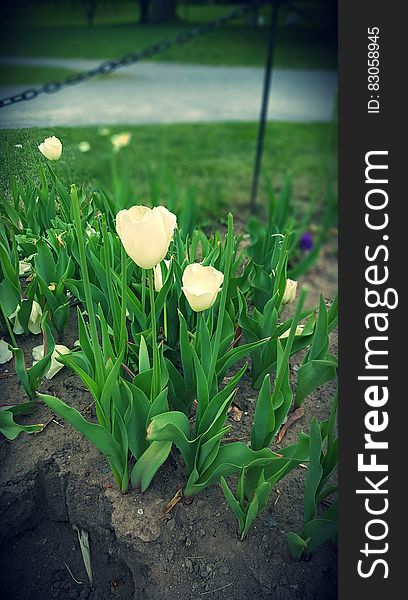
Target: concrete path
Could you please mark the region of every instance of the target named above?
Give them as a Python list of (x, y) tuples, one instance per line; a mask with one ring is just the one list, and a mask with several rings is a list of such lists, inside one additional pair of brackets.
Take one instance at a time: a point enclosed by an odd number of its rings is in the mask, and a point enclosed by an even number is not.
[[(50, 95), (42, 95), (33, 100), (23, 102), (0, 109), (0, 128), (12, 128), (61, 125), (137, 124), (232, 121), (253, 121), (258, 120), (264, 69), (255, 67), (205, 66), (151, 62), (142, 62), (120, 70), (115, 75), (97, 78)], [(337, 73), (332, 71), (275, 69), (273, 73), (268, 119), (273, 120), (306, 122), (331, 120), (337, 88)], [(72, 59), (32, 59), (2, 58), (0, 63), (15, 64), (60, 66), (79, 71), (96, 67), (100, 61)], [(14, 94), (31, 86), (0, 86), (0, 98)]]

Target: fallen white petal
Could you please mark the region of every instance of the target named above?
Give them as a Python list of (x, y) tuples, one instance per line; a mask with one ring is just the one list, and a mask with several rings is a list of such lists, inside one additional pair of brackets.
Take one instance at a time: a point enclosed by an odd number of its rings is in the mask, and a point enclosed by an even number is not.
[[(51, 362), (49, 370), (46, 372), (45, 376), (47, 379), (51, 379), (65, 366), (57, 360), (60, 354), (68, 354), (72, 351), (64, 345), (56, 345), (51, 357)], [(34, 360), (33, 365), (35, 364), (44, 357), (44, 345), (40, 345), (33, 348), (32, 355)]]
[(13, 355), (11, 351), (9, 350), (8, 343), (1, 339), (0, 342), (0, 364), (4, 364), (9, 361), (10, 361)]

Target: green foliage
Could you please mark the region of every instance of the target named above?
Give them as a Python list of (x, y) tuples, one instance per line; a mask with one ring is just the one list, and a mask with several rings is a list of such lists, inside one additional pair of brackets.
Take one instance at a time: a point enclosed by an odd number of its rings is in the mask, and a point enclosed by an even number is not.
[[(301, 433), (298, 443), (287, 447), (278, 454), (274, 454), (266, 448), (252, 452), (256, 454), (270, 452), (270, 458), (263, 461), (254, 461), (248, 465), (243, 465), (236, 487), (236, 496), (234, 496), (225, 479), (225, 475), (223, 472), (220, 481), (226, 500), (237, 518), (240, 538), (244, 539), (255, 518), (265, 509), (271, 492), (274, 486), (294, 468), (299, 464), (308, 460), (309, 448), (309, 437)], [(232, 471), (226, 473), (230, 475)]]
[(62, 246), (57, 253), (44, 239), (40, 238), (36, 244), (37, 253), (34, 258), (34, 263), (35, 273), (33, 279), (33, 285), (37, 287), (37, 295), (43, 299), (43, 310), (50, 314), (51, 321), (58, 333), (60, 333), (66, 328), (69, 319), (70, 305), (66, 295), (64, 281), (74, 273), (74, 266), (72, 258), (68, 256), (66, 247)]
[(315, 389), (336, 377), (338, 363), (337, 358), (333, 356), (328, 352), (329, 348), (329, 332), (337, 325), (338, 317), (338, 303), (336, 298), (330, 308), (326, 311), (325, 302), (321, 295), (320, 300), (319, 311), (312, 342), (308, 351), (298, 371), (298, 382), (295, 403), (298, 408), (305, 398)]
[[(169, 242), (167, 257), (158, 266), (161, 283), (156, 282), (154, 269), (142, 269), (128, 257), (115, 230), (116, 212), (134, 204), (130, 182), (120, 171), (120, 155), (110, 153), (111, 189), (98, 186), (91, 194), (73, 185), (68, 193), (57, 166), (35, 160), (38, 177), (24, 184), (12, 179), (12, 199), (1, 204), (3, 222), (0, 228), (0, 308), (11, 340), (18, 375), (32, 406), (55, 347), (52, 334), (64, 332), (72, 304), (77, 304), (79, 342), (72, 352), (57, 359), (82, 379), (94, 402), (96, 422), (86, 419), (75, 408), (48, 394), (37, 394), (43, 402), (85, 436), (106, 457), (119, 490), (124, 494), (130, 485), (145, 491), (175, 445), (182, 456), (186, 473), (183, 495), (195, 495), (210, 485), (220, 483), (227, 500), (237, 517), (241, 538), (246, 536), (256, 516), (265, 508), (274, 485), (301, 462), (311, 461), (305, 495), (305, 525), (301, 535), (287, 534), (294, 555), (311, 552), (325, 536), (325, 523), (334, 521), (333, 510), (320, 518), (317, 507), (330, 491), (329, 479), (336, 461), (336, 445), (333, 439), (333, 417), (325, 424), (312, 423), (310, 437), (301, 433), (297, 443), (275, 452), (270, 447), (293, 406), (289, 358), (304, 349), (296, 387), (295, 406), (299, 406), (311, 392), (336, 376), (337, 361), (329, 352), (329, 334), (337, 324), (337, 300), (327, 309), (322, 297), (318, 307), (303, 311), (305, 292), (301, 291), (294, 313), (283, 318), (283, 308), (288, 300), (288, 273), (302, 273), (314, 262), (296, 254), (301, 228), (295, 226), (291, 177), (286, 178), (276, 199), (270, 185), (267, 223), (252, 218), (248, 224), (249, 246), (244, 243), (245, 233), (235, 235), (232, 214), (228, 216), (226, 237), (218, 230), (208, 236), (207, 225), (201, 218), (197, 192), (192, 186), (179, 193), (173, 179), (163, 184), (154, 168), (149, 171), (150, 205), (162, 205), (163, 189), (167, 208), (177, 214), (178, 228)], [(251, 364), (252, 387), (259, 390), (250, 443), (228, 441), (228, 412), (249, 365), (241, 363), (246, 357)], [(210, 308), (196, 313), (182, 287), (185, 270), (198, 261), (223, 273), (222, 290), (216, 291)], [(15, 328), (32, 332), (32, 311), (40, 307), (45, 349), (44, 358), (27, 370), (23, 353), (14, 338)], [(22, 431), (40, 431), (40, 425), (19, 426), (14, 420), (26, 403), (0, 412), (0, 431), (11, 440)], [(21, 258), (25, 261), (29, 282), (20, 276)], [(226, 480), (234, 475), (238, 477), (234, 493)], [(204, 228), (196, 229), (197, 218)], [(322, 231), (329, 228), (329, 218)]]
[(25, 363), (24, 354), (20, 347), (12, 347), (11, 350), (15, 359), (15, 368), (17, 376), (30, 400), (34, 400), (37, 391), (45, 374), (49, 370), (52, 355), (55, 347), (55, 343), (49, 327), (46, 322), (46, 313), (42, 320), (43, 335), (44, 353), (43, 357), (35, 364), (31, 368), (27, 369)]
[[(283, 466), (274, 461), (262, 468), (254, 464), (242, 469), (238, 484), (235, 498), (225, 479), (221, 479), (221, 485), (227, 501), (237, 518), (241, 540), (245, 537), (255, 517), (265, 508), (274, 485), (300, 462), (310, 461), (307, 489), (305, 493), (305, 521), (309, 522), (314, 517), (317, 510), (316, 497), (323, 499), (331, 488), (324, 488), (337, 463), (337, 443), (333, 438), (333, 432), (335, 417), (334, 407), (329, 421), (321, 426), (328, 440), (328, 456), (323, 459), (324, 467), (316, 466), (320, 459), (322, 443), (321, 436), (319, 446), (316, 432), (317, 422), (312, 421), (309, 444), (303, 434), (296, 445), (282, 449), (282, 456), (287, 459)], [(265, 375), (256, 404), (251, 436), (251, 448), (255, 451), (259, 451), (270, 446), (274, 438), (287, 418), (293, 399), (289, 376), (289, 357), (292, 351), (297, 326), (302, 309), (305, 294), (303, 292), (299, 299), (284, 349), (280, 340), (277, 340), (277, 355), (276, 374), (272, 394), (270, 387), (270, 374)], [(319, 316), (310, 340), (309, 360), (304, 364), (311, 364), (313, 357), (326, 353), (328, 348), (328, 320), (335, 322), (336, 302), (328, 312), (321, 298)], [(308, 380), (299, 370), (297, 391), (302, 386), (302, 392), (308, 387), (306, 395), (335, 376), (323, 377), (319, 368), (308, 373)], [(307, 530), (317, 528), (314, 537), (318, 540), (322, 539), (321, 529), (324, 523), (316, 522), (308, 526)], [(294, 533), (288, 537), (292, 548), (295, 543)], [(310, 506), (306, 510), (306, 498)], [(312, 549), (317, 542), (313, 541)]]
[(337, 411), (337, 392), (332, 404), (329, 420), (319, 424), (315, 418), (312, 419), (310, 433), (310, 451), (308, 469), (304, 493), (304, 526), (300, 535), (293, 532), (287, 532), (286, 538), (291, 555), (294, 560), (298, 560), (303, 555), (310, 555), (320, 545), (330, 539), (336, 539), (338, 525), (337, 504), (337, 499), (323, 512), (319, 512), (319, 505), (337, 491), (337, 486), (331, 482), (332, 476), (337, 467), (338, 459), (338, 441), (335, 437), (334, 433)]
[(11, 441), (15, 439), (21, 432), (29, 433), (33, 433), (38, 432), (43, 428), (43, 424), (27, 425), (22, 425), (18, 424), (14, 421), (13, 412), (9, 410), (0, 410), (0, 431), (7, 439)]
[[(131, 144), (116, 155), (117, 177), (126, 194), (126, 208), (133, 204), (165, 204), (180, 216), (180, 210), (193, 200), (199, 205), (195, 223), (207, 228), (217, 223), (230, 205), (237, 211), (244, 211), (248, 201), (254, 150), (257, 133), (257, 123), (236, 123), (194, 123), (139, 126), (127, 126), (125, 130), (132, 134)], [(109, 212), (103, 206), (100, 196), (105, 193), (111, 202), (117, 202), (112, 174), (112, 144), (108, 136), (99, 136), (97, 127), (63, 127), (7, 130), (0, 131), (0, 143), (4, 151), (0, 157), (0, 203), (11, 201), (10, 172), (26, 185), (27, 181), (40, 185), (41, 181), (37, 174), (37, 147), (48, 135), (56, 135), (63, 142), (63, 155), (53, 169), (67, 189), (72, 181), (84, 183), (87, 194), (102, 212)], [(315, 206), (316, 186), (323, 163), (329, 162), (333, 174), (336, 166), (336, 148), (327, 148), (326, 141), (331, 125), (327, 123), (288, 123), (270, 121), (268, 125), (268, 133), (265, 140), (264, 173), (273, 173), (273, 191), (278, 195), (289, 166), (292, 174), (291, 218), (310, 204)], [(263, 175), (259, 191), (259, 208), (266, 206), (272, 185)], [(302, 218), (307, 230), (312, 223), (321, 225), (321, 214), (315, 215), (311, 219)], [(77, 146), (85, 139), (91, 147), (88, 153), (81, 153)], [(109, 126), (112, 135), (123, 131), (123, 126)], [(336, 176), (332, 174), (332, 185), (336, 185)], [(112, 218), (117, 214), (112, 207)], [(301, 229), (297, 216), (296, 221)]]
[[(267, 182), (267, 225), (260, 219), (251, 215), (248, 221), (247, 227), (250, 238), (250, 245), (248, 249), (248, 254), (259, 268), (268, 275), (273, 273), (276, 260), (276, 248), (281, 242), (281, 233), (285, 234), (288, 238), (286, 246), (290, 255), (289, 278), (298, 279), (308, 271), (317, 261), (320, 255), (323, 244), (328, 240), (330, 228), (336, 224), (337, 214), (337, 197), (333, 190), (330, 174), (331, 169), (327, 168), (328, 172), (324, 174), (327, 181), (323, 204), (316, 191), (312, 192), (311, 197), (306, 209), (301, 212), (301, 205), (293, 202), (292, 174), (287, 174), (277, 197), (270, 181)], [(301, 237), (315, 220), (320, 223), (317, 235), (315, 235), (312, 249), (305, 253), (300, 248)], [(260, 281), (265, 281), (266, 278), (264, 274)]]

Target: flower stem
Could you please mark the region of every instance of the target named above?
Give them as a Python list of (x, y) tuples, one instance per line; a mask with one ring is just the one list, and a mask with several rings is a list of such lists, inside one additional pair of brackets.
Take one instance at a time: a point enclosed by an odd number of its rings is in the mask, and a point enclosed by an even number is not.
[(144, 269), (142, 269), (142, 294), (141, 298), (142, 306), (142, 310), (145, 314), (146, 304), (146, 270)]
[(122, 289), (121, 320), (121, 337), (120, 335), (121, 343), (121, 347), (127, 343), (126, 313), (127, 297), (127, 275), (126, 256), (125, 249), (121, 243), (121, 266), (122, 282), (121, 280)]
[(164, 338), (167, 342), (167, 304), (165, 301), (163, 311), (163, 328)]
[(0, 301), (0, 308), (10, 337), (14, 347), (18, 347), (14, 333), (12, 329), (8, 318), (5, 313), (2, 303)]
[(234, 236), (233, 227), (233, 217), (231, 213), (228, 214), (228, 227), (226, 243), (226, 251), (224, 273), (224, 277), (218, 313), (217, 326), (215, 334), (210, 365), (208, 375), (208, 385), (210, 391), (212, 387), (215, 374), (215, 372), (222, 332), (224, 316), (226, 304), (230, 274), (232, 260)]
[(96, 374), (96, 379), (100, 387), (102, 387), (104, 367), (100, 347), (95, 314), (90, 284), (88, 268), (86, 256), (82, 225), (81, 223), (78, 193), (75, 185), (71, 185), (71, 191), (72, 209), (78, 245), (82, 278), (83, 278), (87, 313), (88, 313), (90, 332), (95, 358)]
[(159, 393), (160, 384), (159, 379), (160, 375), (159, 368), (159, 358), (157, 342), (156, 315), (155, 309), (154, 274), (153, 269), (148, 269), (148, 278), (150, 301), (151, 324), (151, 328), (153, 367), (153, 373), (151, 389), (151, 402), (155, 399)]
[(197, 312), (196, 328), (195, 343), (195, 349), (197, 353), (198, 356), (200, 356), (199, 349), (199, 347), (201, 339), (201, 330), (203, 314), (201, 310), (200, 312)]
[(296, 328), (298, 324), (301, 314), (303, 305), (307, 296), (307, 290), (302, 289), (298, 300), (288, 336), (282, 358), (281, 363), (285, 368), (278, 369), (278, 366), (274, 384), (274, 388), (271, 401), (273, 406), (275, 404), (276, 396), (279, 392), (284, 378), (287, 372), (286, 367), (289, 363), (289, 358), (296, 332)]

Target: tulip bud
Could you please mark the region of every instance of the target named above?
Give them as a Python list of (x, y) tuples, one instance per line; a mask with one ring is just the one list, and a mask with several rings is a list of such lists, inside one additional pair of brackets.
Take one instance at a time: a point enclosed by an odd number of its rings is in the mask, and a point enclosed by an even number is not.
[(49, 160), (53, 161), (57, 160), (61, 157), (62, 151), (62, 143), (57, 137), (53, 136), (52, 137), (46, 138), (43, 143), (41, 143), (38, 147), (41, 153)]
[(312, 233), (308, 232), (304, 232), (301, 237), (299, 241), (299, 243), (301, 250), (306, 252), (311, 250), (313, 246), (313, 237)]
[(182, 289), (186, 297), (191, 308), (196, 312), (200, 312), (209, 308), (215, 303), (218, 293), (221, 289), (224, 277), (223, 273), (210, 266), (205, 266), (195, 263), (187, 266), (183, 274), (182, 281), (183, 285)]
[(293, 302), (296, 296), (296, 294), (298, 282), (287, 278), (286, 283), (285, 291), (283, 296), (282, 301), (283, 304), (287, 304)]
[(90, 143), (86, 141), (83, 141), (79, 143), (78, 148), (80, 152), (84, 153), (89, 151), (91, 147)]
[(128, 210), (121, 210), (116, 217), (116, 229), (123, 245), (127, 253), (138, 266), (145, 269), (149, 269), (154, 267), (163, 260), (167, 253), (176, 225), (176, 216), (165, 208), (161, 206), (151, 209), (144, 206), (134, 206)]
[[(154, 267), (154, 285), (156, 292), (160, 292), (163, 286), (163, 279), (162, 275), (161, 264), (159, 264)], [(165, 259), (164, 262), (166, 266), (167, 270), (169, 269), (170, 261)]]

